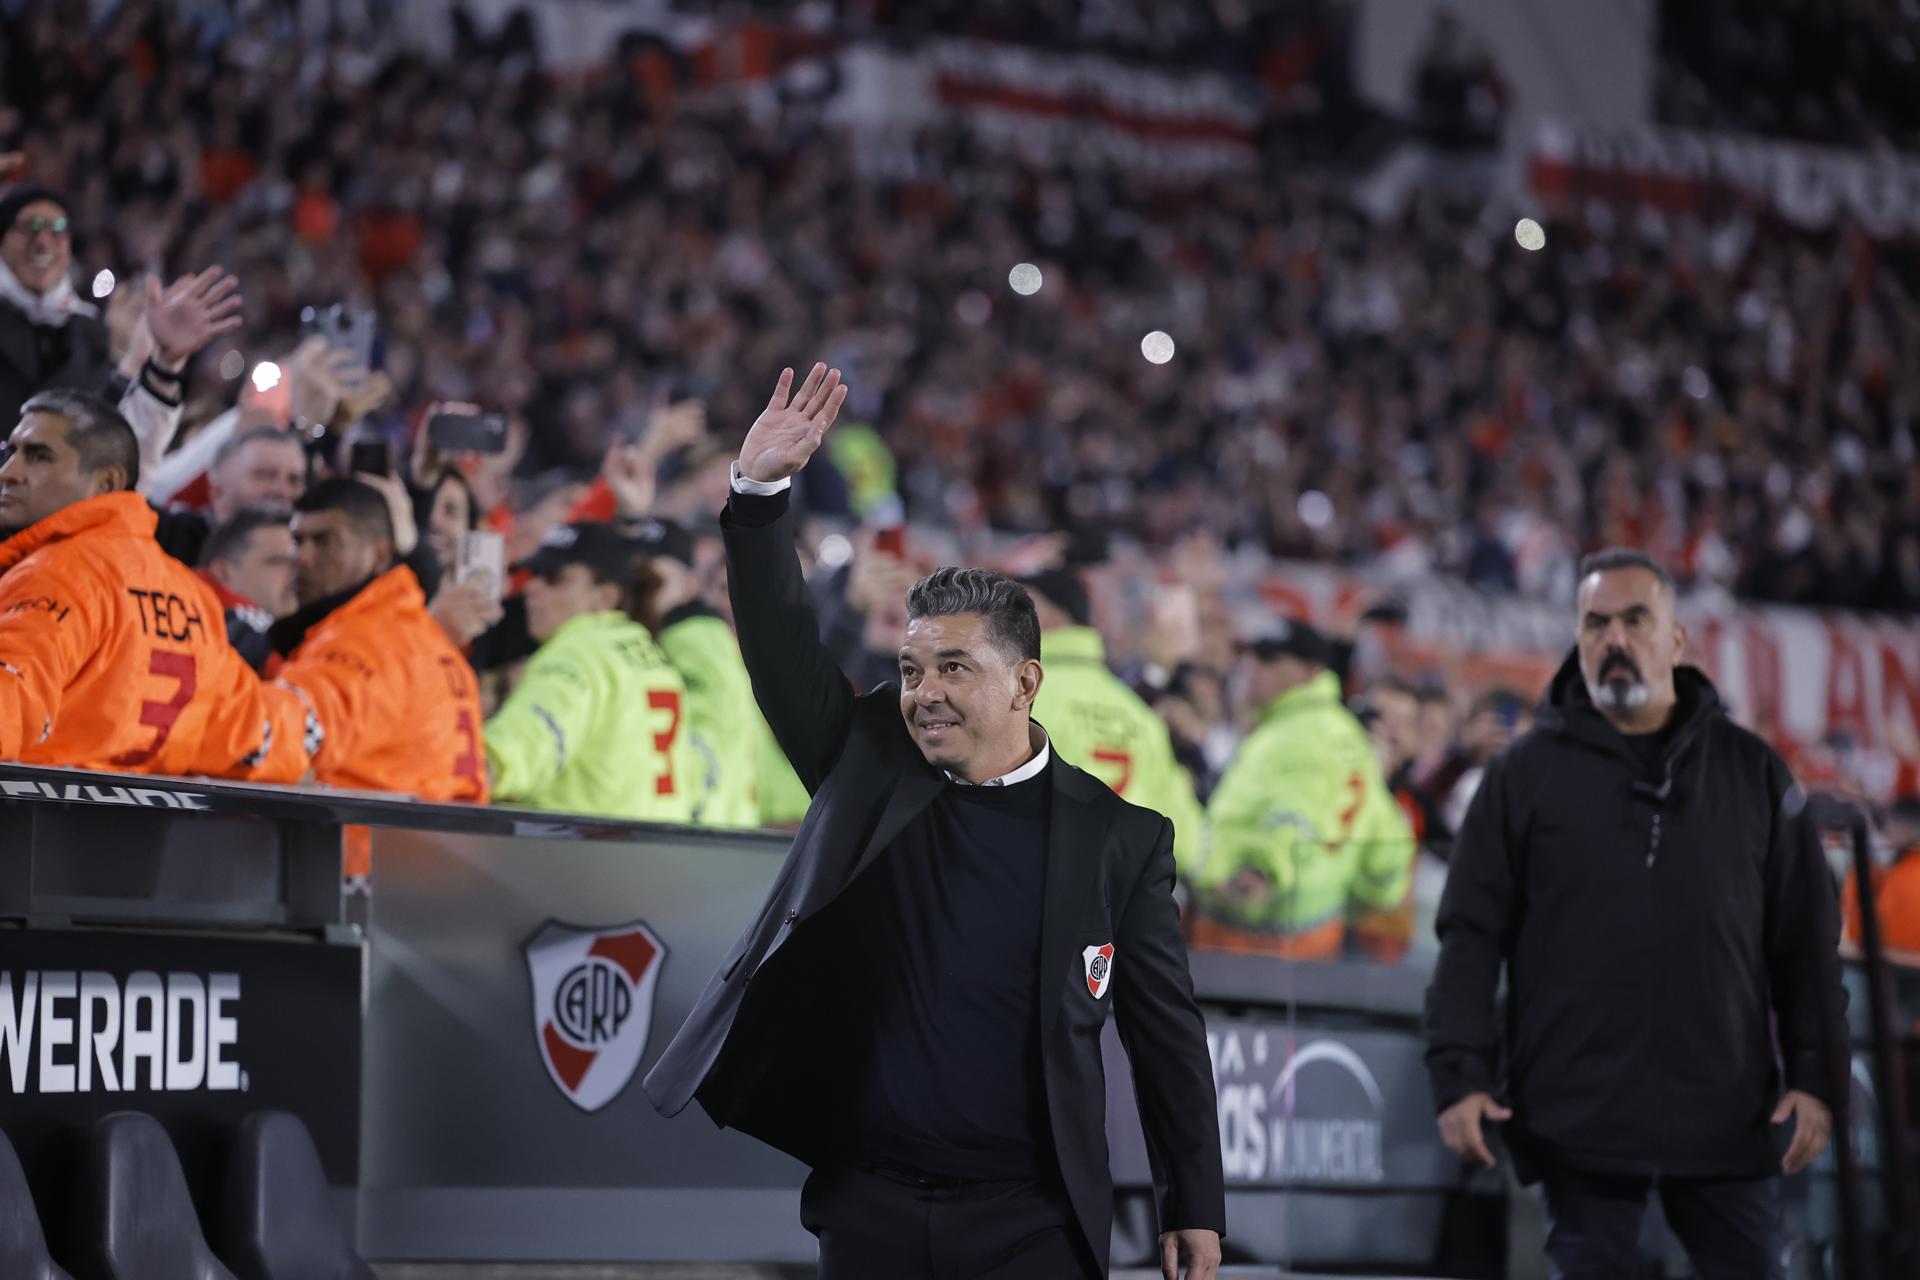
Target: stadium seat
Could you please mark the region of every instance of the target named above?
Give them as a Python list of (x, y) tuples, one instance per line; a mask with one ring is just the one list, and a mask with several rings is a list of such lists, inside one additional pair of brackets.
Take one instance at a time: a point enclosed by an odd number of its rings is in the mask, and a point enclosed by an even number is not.
[(218, 1227), (220, 1252), (240, 1280), (374, 1280), (374, 1271), (356, 1254), (334, 1212), (329, 1185), (310, 1134), (299, 1118), (282, 1111), (261, 1111), (248, 1116), (241, 1125), (228, 1166)]
[(72, 1280), (50, 1256), (25, 1173), (10, 1142), (0, 1132), (0, 1274), (12, 1280)]
[(235, 1280), (231, 1272), (219, 1262), (204, 1238), (179, 1160), (165, 1129), (152, 1116), (137, 1112), (116, 1112), (100, 1118), (92, 1132), (85, 1209), (92, 1273), (106, 1280)]

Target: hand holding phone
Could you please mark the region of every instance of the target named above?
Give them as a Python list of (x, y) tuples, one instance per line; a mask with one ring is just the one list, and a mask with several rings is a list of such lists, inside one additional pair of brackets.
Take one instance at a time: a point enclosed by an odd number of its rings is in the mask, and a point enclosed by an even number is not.
[(378, 320), (372, 309), (335, 304), (326, 308), (305, 307), (301, 314), (303, 333), (322, 337), (331, 348), (349, 353), (360, 367), (370, 371), (378, 368)]
[(505, 451), (507, 442), (506, 418), (504, 414), (492, 413), (443, 411), (434, 413), (427, 423), (428, 445), (443, 455), (455, 453), (499, 454)]
[(349, 461), (349, 474), (369, 474), (386, 476), (392, 474), (390, 449), (386, 441), (378, 439), (363, 439), (355, 442), (350, 446)]
[(454, 578), (457, 583), (474, 585), (496, 600), (503, 594), (505, 582), (505, 561), (504, 538), (500, 533), (489, 530), (473, 530), (462, 535)]

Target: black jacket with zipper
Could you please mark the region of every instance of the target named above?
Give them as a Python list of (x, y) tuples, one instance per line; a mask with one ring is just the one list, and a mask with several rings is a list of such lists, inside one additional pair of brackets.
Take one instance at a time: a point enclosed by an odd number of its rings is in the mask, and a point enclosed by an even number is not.
[[(1457, 837), (1437, 924), (1442, 951), (1426, 1001), (1427, 1064), (1439, 1110), (1477, 1090), (1503, 1098), (1515, 1111), (1506, 1136), (1524, 1178), (1550, 1165), (1586, 1171), (1710, 1178), (1760, 1177), (1777, 1171), (1784, 1137), (1769, 1121), (1784, 1086), (1838, 1106), (1846, 1036), (1837, 951), (1838, 913), (1831, 880), (1788, 767), (1760, 738), (1730, 722), (1707, 677), (1689, 666), (1675, 670), (1678, 701), (1663, 753), (1653, 767), (1592, 705), (1572, 655), (1551, 684), (1532, 729), (1490, 765)], [(1503, 961), (1508, 971), (1503, 1080), (1494, 995)], [(1770, 1029), (1776, 1017), (1783, 1083)]]

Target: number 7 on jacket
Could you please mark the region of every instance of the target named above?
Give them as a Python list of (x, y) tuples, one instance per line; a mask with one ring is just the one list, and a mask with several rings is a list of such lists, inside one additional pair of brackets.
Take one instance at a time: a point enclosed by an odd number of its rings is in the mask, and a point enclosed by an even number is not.
[(1118, 779), (1108, 783), (1115, 794), (1124, 797), (1130, 783), (1133, 770), (1133, 756), (1131, 752), (1114, 748), (1097, 747), (1091, 750), (1091, 760), (1104, 765), (1118, 765), (1119, 773)]

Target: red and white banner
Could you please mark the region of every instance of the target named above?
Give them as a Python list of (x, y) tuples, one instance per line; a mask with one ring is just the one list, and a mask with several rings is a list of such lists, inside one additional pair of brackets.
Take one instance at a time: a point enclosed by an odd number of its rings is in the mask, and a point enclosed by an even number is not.
[(1807, 227), (1825, 227), (1842, 220), (1855, 222), (1876, 237), (1892, 239), (1920, 235), (1920, 158), (1873, 154), (1741, 135), (1682, 130), (1641, 124), (1570, 124), (1551, 120), (1541, 122), (1529, 148), (1528, 181), (1534, 192), (1544, 197), (1602, 197), (1667, 209), (1710, 211), (1735, 204), (1755, 204), (1788, 222)]
[(1143, 67), (1098, 54), (1062, 52), (967, 39), (932, 38), (903, 49), (868, 45), (842, 50), (841, 88), (831, 112), (838, 123), (875, 128), (913, 127), (942, 120), (964, 120), (983, 142), (1047, 164), (1111, 163), (1176, 179), (1250, 168), (1256, 160), (1255, 133), (1263, 112), (1263, 89), (1254, 79), (1215, 72)]

